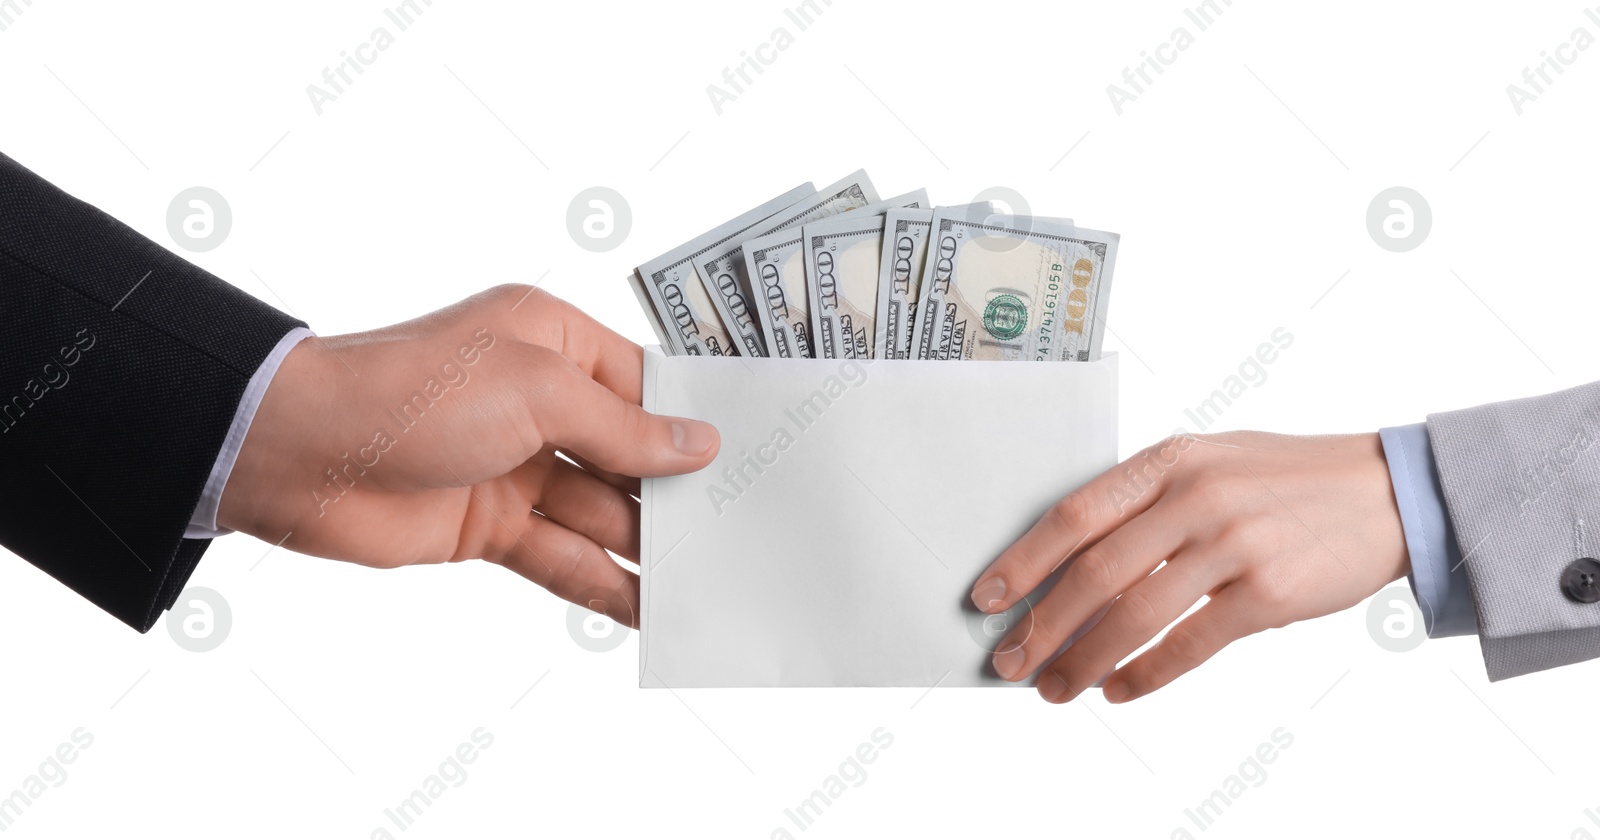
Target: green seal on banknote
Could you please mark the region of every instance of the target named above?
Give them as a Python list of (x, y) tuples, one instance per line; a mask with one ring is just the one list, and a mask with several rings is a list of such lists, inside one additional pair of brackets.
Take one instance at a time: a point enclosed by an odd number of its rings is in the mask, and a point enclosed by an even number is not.
[(982, 321), (984, 329), (994, 338), (1005, 341), (1017, 338), (1026, 328), (1028, 320), (1026, 306), (1018, 297), (1008, 294), (1002, 294), (989, 301), (984, 311)]

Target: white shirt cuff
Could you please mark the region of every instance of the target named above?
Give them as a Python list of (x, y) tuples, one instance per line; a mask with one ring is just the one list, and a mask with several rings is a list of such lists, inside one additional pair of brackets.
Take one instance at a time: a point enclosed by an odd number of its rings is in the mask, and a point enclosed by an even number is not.
[(195, 510), (183, 535), (187, 539), (209, 539), (232, 533), (231, 529), (219, 528), (216, 521), (222, 494), (254, 417), (265, 394), (279, 367), (290, 351), (303, 339), (315, 334), (308, 328), (296, 327), (283, 336), (252, 376), (239, 403), (222, 447), (214, 463)]

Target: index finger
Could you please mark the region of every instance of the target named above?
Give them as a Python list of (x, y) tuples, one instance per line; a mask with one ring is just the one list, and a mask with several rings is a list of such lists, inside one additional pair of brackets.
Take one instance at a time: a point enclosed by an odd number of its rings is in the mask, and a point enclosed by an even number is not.
[(1194, 439), (1187, 435), (1176, 435), (1145, 449), (1074, 490), (1051, 507), (1024, 536), (1007, 548), (979, 577), (972, 590), (971, 599), (982, 612), (995, 613), (1009, 608), (1030, 592), (1065, 561), (1151, 507), (1168, 487), (1170, 469)]
[(610, 474), (645, 477), (676, 475), (697, 471), (711, 462), (719, 449), (719, 435), (712, 425), (692, 419), (652, 414), (615, 393), (582, 371), (572, 359), (552, 349), (523, 345), (527, 360), (520, 363), (538, 382), (524, 393), (539, 446), (550, 445)]

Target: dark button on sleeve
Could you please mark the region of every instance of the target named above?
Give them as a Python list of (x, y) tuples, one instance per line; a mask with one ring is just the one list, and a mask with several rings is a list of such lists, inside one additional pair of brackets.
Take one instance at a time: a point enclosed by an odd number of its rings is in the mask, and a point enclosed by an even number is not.
[(1568, 599), (1578, 603), (1589, 604), (1600, 600), (1600, 562), (1590, 558), (1580, 558), (1569, 564), (1565, 569), (1561, 578), (1562, 591)]

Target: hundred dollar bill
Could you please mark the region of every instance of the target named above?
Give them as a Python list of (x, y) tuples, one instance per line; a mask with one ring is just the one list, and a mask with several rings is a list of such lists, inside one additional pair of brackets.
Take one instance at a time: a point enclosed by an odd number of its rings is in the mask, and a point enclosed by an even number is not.
[(694, 266), (699, 258), (713, 250), (742, 239), (746, 231), (802, 197), (814, 193), (813, 185), (807, 182), (752, 209), (684, 244), (640, 266), (637, 272), (656, 312), (672, 341), (672, 353), (679, 355), (734, 355), (738, 352), (705, 287), (698, 281)]
[(879, 269), (881, 257), (885, 215), (851, 213), (835, 218), (807, 224), (803, 229), (804, 265), (816, 356), (820, 358), (862, 359), (874, 358), (878, 340), (875, 332)]
[(747, 274), (742, 246), (744, 240), (765, 235), (876, 202), (878, 196), (865, 170), (859, 170), (821, 190), (807, 195), (772, 214), (737, 240), (730, 241), (700, 256), (694, 266), (700, 282), (734, 340), (738, 342), (740, 354), (752, 356), (768, 355), (760, 324), (751, 280)]
[(877, 309), (875, 317), (881, 339), (875, 350), (877, 359), (906, 359), (910, 357), (913, 324), (911, 316), (920, 289), (921, 273), (934, 211), (930, 209), (897, 209), (886, 212), (878, 276)]
[(924, 281), (933, 268), (933, 260), (928, 255), (933, 237), (934, 230), (938, 230), (944, 219), (965, 219), (969, 221), (982, 221), (994, 215), (994, 205), (989, 202), (980, 202), (969, 205), (936, 206), (928, 223), (923, 250), (922, 266), (917, 271), (917, 278), (909, 282), (911, 292), (907, 296), (907, 308), (912, 336), (907, 354), (908, 358), (939, 358), (923, 339), (926, 318), (923, 303), (929, 297)]
[[(772, 357), (812, 358), (817, 352), (811, 335), (812, 324), (809, 295), (806, 285), (802, 230), (791, 227), (769, 235), (746, 241), (744, 251), (747, 274), (754, 284), (764, 338)], [(831, 218), (861, 215), (870, 209), (882, 211), (907, 204), (927, 203), (926, 190), (918, 190), (882, 202), (878, 202), (836, 215)]]
[[(916, 358), (917, 314), (929, 236), (935, 213), (947, 216), (959, 214), (966, 218), (986, 218), (994, 213), (994, 204), (986, 202), (940, 207), (933, 210), (908, 210), (892, 211), (886, 215), (885, 242), (880, 269), (877, 319), (882, 326), (879, 333), (889, 345), (889, 350), (879, 350), (879, 358), (907, 359)], [(1071, 225), (1073, 220), (1063, 219), (1063, 223)]]
[(770, 356), (780, 358), (813, 358), (810, 331), (809, 302), (805, 288), (803, 257), (801, 249), (802, 229), (791, 229), (744, 241), (743, 253), (747, 275), (753, 279), (759, 303), (758, 308), (766, 347)]
[(626, 279), (638, 300), (660, 344), (663, 353), (670, 354), (674, 352), (671, 337), (652, 301), (639, 275), (636, 271), (628, 275)]
[(1119, 234), (1074, 227), (1066, 220), (966, 212), (934, 217), (924, 272), (916, 338), (918, 358), (949, 360), (1030, 360), (1087, 361), (1099, 359)]

